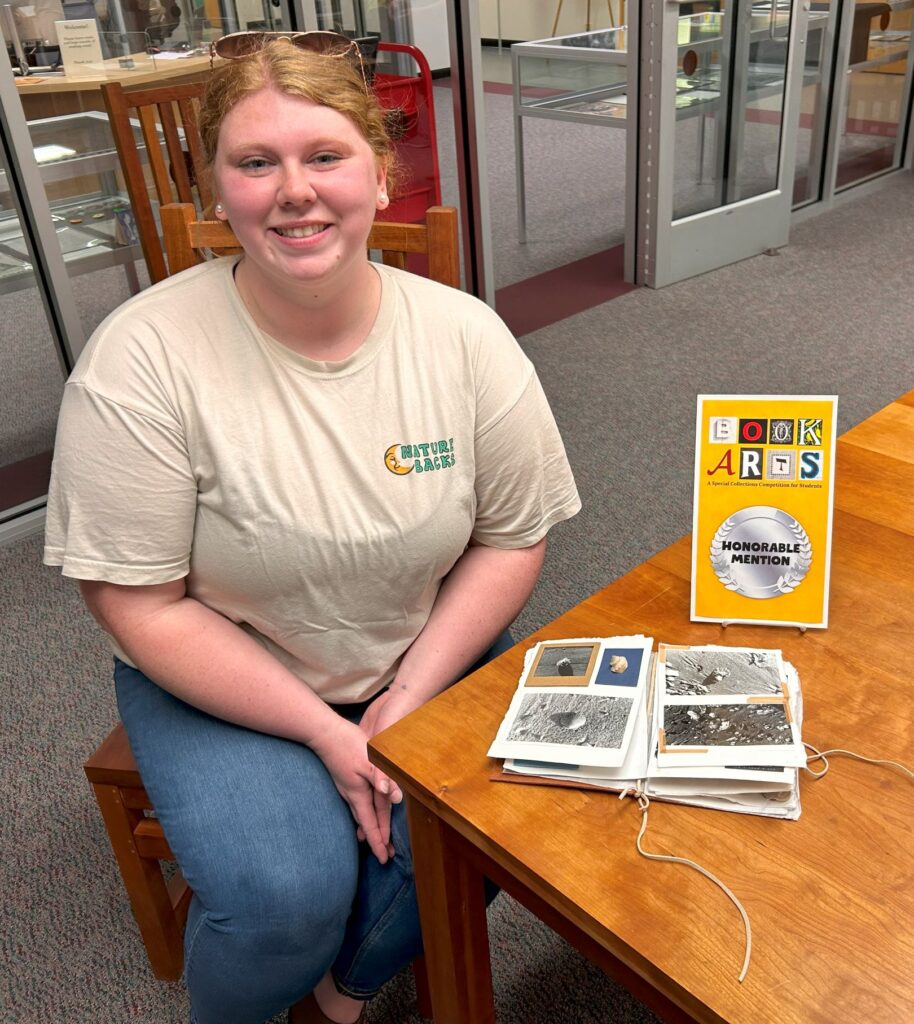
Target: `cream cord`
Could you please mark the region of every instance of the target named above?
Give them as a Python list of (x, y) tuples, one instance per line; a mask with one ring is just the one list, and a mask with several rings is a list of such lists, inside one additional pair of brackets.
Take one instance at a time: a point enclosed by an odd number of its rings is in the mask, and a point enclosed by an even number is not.
[[(831, 749), (821, 752), (810, 743), (804, 743), (804, 747), (814, 752), (807, 759), (805, 770), (816, 779), (822, 778), (829, 770), (828, 756), (847, 756), (868, 763), (894, 767), (914, 780), (914, 772), (898, 761), (870, 758), (841, 748)], [(822, 771), (815, 771), (809, 767), (810, 763), (821, 759), (823, 766)]]
[(718, 886), (734, 904), (742, 917), (745, 931), (745, 953), (743, 965), (738, 979), (741, 983), (747, 974), (751, 953), (751, 926), (747, 913), (738, 898), (723, 882), (710, 872), (695, 862), (685, 858), (648, 852), (643, 849), (641, 842), (646, 831), (650, 802), (646, 795), (639, 790), (629, 789), (620, 793), (620, 799), (630, 795), (636, 799), (642, 814), (642, 822), (636, 841), (638, 852), (647, 859), (681, 864), (693, 868)]

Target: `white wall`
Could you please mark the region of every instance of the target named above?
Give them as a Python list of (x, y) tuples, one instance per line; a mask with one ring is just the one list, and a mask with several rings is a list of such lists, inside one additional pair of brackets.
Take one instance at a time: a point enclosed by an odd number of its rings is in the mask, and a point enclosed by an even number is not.
[(446, 0), (412, 0), (411, 9), (414, 43), (424, 54), (429, 63), (432, 71), (450, 68), (450, 62)]

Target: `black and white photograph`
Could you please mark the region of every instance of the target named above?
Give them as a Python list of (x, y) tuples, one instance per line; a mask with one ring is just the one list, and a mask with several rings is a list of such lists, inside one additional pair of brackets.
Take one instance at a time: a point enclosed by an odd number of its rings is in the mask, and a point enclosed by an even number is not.
[(699, 649), (692, 648), (688, 650), (666, 650), (665, 655), (665, 688), (667, 696), (695, 696), (766, 695), (781, 693), (779, 660), (774, 651)]
[(576, 643), (542, 644), (526, 681), (526, 686), (546, 686), (551, 685), (574, 686), (585, 686), (589, 684), (595, 665), (599, 645), (594, 643)]
[(664, 710), (663, 725), (666, 748), (698, 746), (702, 747), (721, 746), (732, 747), (786, 745), (794, 743), (792, 732), (783, 704), (756, 704), (716, 705), (701, 704), (697, 705), (667, 705)]
[(633, 703), (632, 698), (556, 693), (552, 694), (529, 694), (524, 697), (506, 738), (510, 741), (618, 749), (622, 744)]

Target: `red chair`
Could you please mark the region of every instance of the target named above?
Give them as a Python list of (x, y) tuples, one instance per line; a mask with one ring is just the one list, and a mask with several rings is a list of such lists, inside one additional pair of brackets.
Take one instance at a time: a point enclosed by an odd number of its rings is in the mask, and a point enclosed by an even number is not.
[[(395, 140), (395, 148), (400, 162), (402, 179), (389, 207), (379, 215), (377, 219), (409, 223), (424, 220), (427, 208), (441, 205), (441, 194), (432, 79), (429, 65), (423, 53), (415, 47), (407, 44), (381, 42), (378, 46), (379, 54), (389, 53), (402, 55), (399, 62), (414, 65), (415, 74), (391, 74), (376, 69), (373, 87), (382, 108), (399, 110), (401, 116)], [(379, 60), (378, 69), (383, 68), (383, 62)]]

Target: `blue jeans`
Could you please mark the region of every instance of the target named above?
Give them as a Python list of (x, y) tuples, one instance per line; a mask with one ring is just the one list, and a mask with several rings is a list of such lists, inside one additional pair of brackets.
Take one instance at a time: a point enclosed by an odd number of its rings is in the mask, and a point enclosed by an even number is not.
[[(173, 852), (193, 893), (185, 935), (185, 978), (196, 1024), (261, 1024), (311, 991), (330, 968), (340, 991), (366, 1000), (422, 951), (404, 803), (393, 807), (391, 830), (396, 856), (382, 866), (356, 838), (352, 816), (320, 759), (305, 745), (237, 726), (204, 713), (169, 694), (143, 674), (115, 658), (115, 680), (119, 711), (143, 780)], [(506, 632), (468, 673), (505, 651), (513, 642)], [(337, 712), (357, 723), (368, 704), (334, 707)]]

